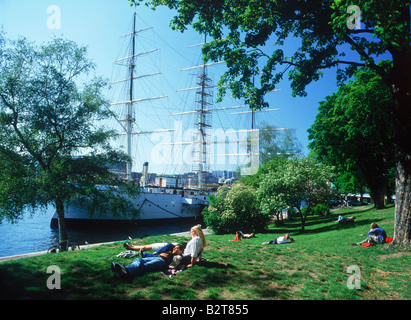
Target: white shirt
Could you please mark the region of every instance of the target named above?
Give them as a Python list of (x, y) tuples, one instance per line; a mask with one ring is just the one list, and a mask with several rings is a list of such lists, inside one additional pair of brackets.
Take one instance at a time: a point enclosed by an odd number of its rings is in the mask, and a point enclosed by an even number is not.
[(196, 258), (198, 257), (200, 252), (203, 248), (203, 244), (201, 238), (199, 237), (194, 237), (188, 242), (186, 247), (183, 253), (183, 256), (191, 256), (192, 258)]
[(288, 240), (284, 237), (280, 237), (278, 238), (277, 239), (277, 243), (279, 244), (290, 243), (292, 242)]

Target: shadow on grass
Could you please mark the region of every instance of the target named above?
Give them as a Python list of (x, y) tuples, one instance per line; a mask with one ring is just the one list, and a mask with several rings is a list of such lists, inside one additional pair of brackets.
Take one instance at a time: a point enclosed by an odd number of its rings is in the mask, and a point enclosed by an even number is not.
[[(284, 226), (271, 226), (265, 233), (271, 233), (282, 234), (289, 233), (293, 235), (308, 234), (314, 234), (345, 229), (348, 229), (363, 226), (368, 230), (371, 223), (373, 222), (377, 223), (386, 219), (383, 215), (379, 218), (367, 219), (361, 219), (361, 214), (368, 213), (374, 209), (372, 205), (359, 210), (349, 210), (340, 212), (326, 216), (308, 216), (305, 224), (305, 228), (304, 232), (301, 232), (301, 222), (300, 217), (294, 216), (292, 220), (284, 220)], [(336, 221), (339, 215), (346, 217), (354, 216), (355, 218), (354, 222), (337, 223)]]
[(0, 266), (0, 285), (1, 289), (0, 294), (0, 300), (32, 300), (55, 299), (60, 299), (64, 298), (61, 290), (51, 290), (47, 288), (47, 280), (52, 274), (47, 274), (47, 268), (44, 268), (44, 272), (32, 270), (28, 270), (24, 265), (17, 263), (5, 263)]
[(236, 268), (235, 266), (229, 263), (225, 263), (210, 261), (206, 260), (208, 261), (204, 261), (197, 264), (200, 266), (202, 266), (207, 268), (222, 269), (232, 269)]
[[(222, 299), (227, 300), (247, 299), (254, 300), (275, 299), (277, 298), (284, 299), (295, 289), (291, 286), (285, 285), (288, 276), (272, 270), (266, 270), (251, 268), (245, 265), (243, 269), (228, 264), (227, 269), (231, 269), (229, 273), (221, 270), (224, 268), (220, 263), (207, 263), (207, 269), (198, 270), (202, 275), (198, 282), (202, 282), (200, 286), (197, 282), (196, 287), (202, 290), (209, 290), (205, 295), (206, 299), (213, 299), (217, 300)], [(216, 271), (216, 267), (221, 269)]]

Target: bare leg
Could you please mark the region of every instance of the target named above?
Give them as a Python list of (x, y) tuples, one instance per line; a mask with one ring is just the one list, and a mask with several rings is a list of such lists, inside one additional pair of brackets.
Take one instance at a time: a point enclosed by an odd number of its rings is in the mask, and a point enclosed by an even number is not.
[(137, 251), (144, 250), (142, 251), (147, 251), (152, 250), (152, 245), (134, 245), (130, 243), (126, 242), (125, 244), (124, 242), (124, 247), (129, 250)]

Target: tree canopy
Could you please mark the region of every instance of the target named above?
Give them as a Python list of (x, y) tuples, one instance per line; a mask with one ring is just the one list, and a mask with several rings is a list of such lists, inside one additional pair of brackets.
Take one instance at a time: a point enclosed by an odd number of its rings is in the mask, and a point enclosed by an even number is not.
[[(205, 60), (219, 61), (224, 60), (228, 69), (219, 82), (219, 95), (223, 96), (228, 88), (236, 98), (244, 98), (249, 106), (254, 109), (268, 107), (263, 95), (273, 90), (287, 72), (293, 95), (306, 96), (308, 84), (321, 78), (323, 70), (336, 67), (337, 79), (341, 84), (352, 76), (358, 68), (366, 66), (377, 73), (391, 90), (393, 101), (391, 117), (394, 125), (395, 165), (396, 171), (396, 208), (395, 231), (393, 244), (409, 245), (411, 238), (411, 146), (409, 139), (411, 132), (411, 62), (410, 0), (361, 0), (357, 1), (345, 0), (318, 0), (314, 1), (296, 0), (203, 0), (128, 0), (133, 4), (145, 3), (153, 8), (163, 5), (168, 7), (176, 13), (170, 24), (173, 29), (184, 31), (189, 25), (199, 32), (210, 36), (212, 40), (202, 46)], [(383, 53), (392, 57), (393, 68), (389, 69), (378, 66), (378, 60)], [(297, 38), (299, 42), (298, 47), (288, 46), (289, 42)]]
[(390, 177), (389, 176), (390, 169), (394, 167), (393, 123), (390, 119), (390, 114), (392, 107), (392, 99), (390, 90), (374, 71), (361, 70), (355, 73), (356, 79), (347, 84), (340, 87), (337, 92), (320, 102), (319, 110), (314, 123), (309, 130), (309, 147), (320, 161), (335, 166), (341, 174), (347, 172), (351, 174), (358, 183), (364, 181), (374, 201), (376, 208), (384, 208), (384, 198), (388, 191)]
[[(6, 42), (0, 57), (0, 159), (2, 163), (0, 170), (0, 218), (5, 217), (12, 221), (18, 219), (24, 209), (33, 209), (51, 204), (55, 205), (59, 219), (61, 240), (66, 239), (64, 223), (64, 206), (75, 198), (88, 201), (92, 204), (89, 209), (111, 209), (115, 212), (137, 212), (130, 202), (119, 198), (116, 192), (124, 192), (130, 195), (136, 195), (138, 190), (133, 182), (126, 183), (110, 172), (108, 165), (129, 160), (125, 154), (112, 148), (109, 143), (113, 132), (104, 129), (100, 121), (110, 116), (103, 93), (106, 83), (102, 78), (92, 76), (88, 81), (87, 75), (94, 70), (94, 64), (87, 56), (87, 50), (70, 41), (58, 37), (47, 43), (37, 46), (24, 39)], [(98, 187), (103, 183), (107, 185), (105, 191)]]
[(270, 161), (278, 157), (283, 158), (287, 158), (291, 156), (296, 156), (301, 155), (302, 149), (301, 144), (296, 137), (295, 133), (295, 129), (275, 128), (277, 127), (267, 124), (263, 124), (262, 128), (259, 131), (259, 146), (260, 152), (259, 156), (261, 165)]
[[(339, 80), (344, 80), (351, 76), (358, 67), (367, 66), (375, 71), (387, 81), (392, 81), (397, 76), (379, 67), (375, 58), (386, 52), (395, 55), (408, 52), (410, 47), (409, 1), (402, 0), (390, 1), (353, 1), (341, 0), (337, 1), (261, 0), (246, 1), (214, 0), (197, 1), (189, 0), (131, 0), (132, 4), (143, 2), (153, 8), (164, 5), (177, 12), (171, 22), (171, 28), (183, 31), (190, 25), (198, 32), (209, 35), (212, 39), (202, 47), (205, 60), (224, 60), (229, 69), (220, 81), (220, 93), (225, 93), (226, 87), (222, 85), (226, 83), (236, 97), (245, 97), (251, 107), (259, 108), (267, 106), (263, 99), (264, 94), (274, 89), (285, 73), (284, 67), (290, 68), (288, 73), (294, 95), (306, 96), (306, 86), (312, 81), (320, 80), (323, 69), (339, 66)], [(288, 42), (294, 38), (300, 38), (300, 45), (292, 52), (286, 50)], [(348, 25), (353, 19), (361, 22), (361, 28), (355, 28)], [(360, 15), (348, 8), (354, 4), (360, 9)], [(257, 86), (252, 79), (260, 74), (260, 80)], [(358, 55), (346, 57), (353, 51)], [(263, 67), (257, 62), (264, 59)]]
[[(281, 162), (274, 170), (271, 170), (261, 176), (261, 180), (257, 194), (258, 201), (260, 205), (262, 213), (269, 215), (275, 215), (277, 211), (281, 211), (286, 208), (295, 208), (300, 214), (302, 231), (304, 231), (306, 217), (314, 206), (318, 204), (326, 204), (335, 194), (331, 181), (333, 177), (332, 168), (324, 165), (319, 164), (308, 158), (292, 158)], [(301, 211), (304, 206), (306, 207), (304, 215)]]
[(270, 221), (269, 215), (262, 214), (256, 196), (256, 189), (240, 182), (236, 182), (231, 186), (224, 186), (220, 187), (215, 195), (210, 195), (210, 205), (203, 210), (204, 221), (212, 230), (218, 234), (227, 233), (234, 233), (241, 230), (245, 232), (254, 232), (263, 231)]

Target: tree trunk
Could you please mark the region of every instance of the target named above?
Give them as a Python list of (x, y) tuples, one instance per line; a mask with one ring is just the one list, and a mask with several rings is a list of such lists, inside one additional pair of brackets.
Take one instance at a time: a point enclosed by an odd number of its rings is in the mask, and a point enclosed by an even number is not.
[[(396, 172), (396, 189), (395, 212), (394, 238), (392, 245), (410, 246), (411, 228), (411, 140), (410, 142), (411, 133), (411, 54), (405, 50), (401, 52), (394, 52), (393, 57), (393, 64), (392, 79), (396, 79), (392, 83), (391, 87), (394, 97), (394, 106), (392, 114), (394, 122), (394, 138), (395, 150)], [(404, 13), (409, 22), (410, 14), (408, 8)]]
[(408, 246), (410, 245), (411, 235), (411, 145), (410, 141), (411, 133), (411, 103), (407, 106), (403, 106), (403, 111), (401, 114), (408, 119), (409, 123), (397, 123), (398, 129), (396, 141), (396, 188), (395, 193), (396, 197), (395, 202), (395, 215), (394, 236), (393, 245)]
[(370, 193), (371, 196), (374, 201), (374, 205), (376, 209), (381, 209), (385, 208), (385, 203), (386, 187), (386, 183), (387, 183), (386, 179), (380, 179), (382, 180), (380, 185), (378, 186), (373, 186), (375, 187), (371, 188)]
[(68, 249), (68, 239), (66, 227), (66, 223), (64, 213), (64, 205), (63, 201), (59, 198), (55, 200), (56, 210), (58, 218), (59, 239), (59, 241), (61, 245), (62, 250), (65, 251)]
[(276, 219), (275, 224), (277, 227), (284, 226), (284, 223), (282, 215), (282, 211), (277, 211), (276, 214)]
[(307, 209), (304, 214), (302, 212), (299, 208), (298, 210), (301, 217), (301, 233), (304, 233), (305, 229), (305, 226), (306, 218), (308, 214), (309, 209), (309, 205), (307, 208)]
[(404, 161), (398, 161), (396, 167), (396, 171), (397, 175), (396, 180), (396, 189), (395, 212), (394, 239), (392, 243), (393, 245), (408, 246), (410, 245), (411, 233), (411, 160), (409, 156), (408, 159), (404, 159)]

